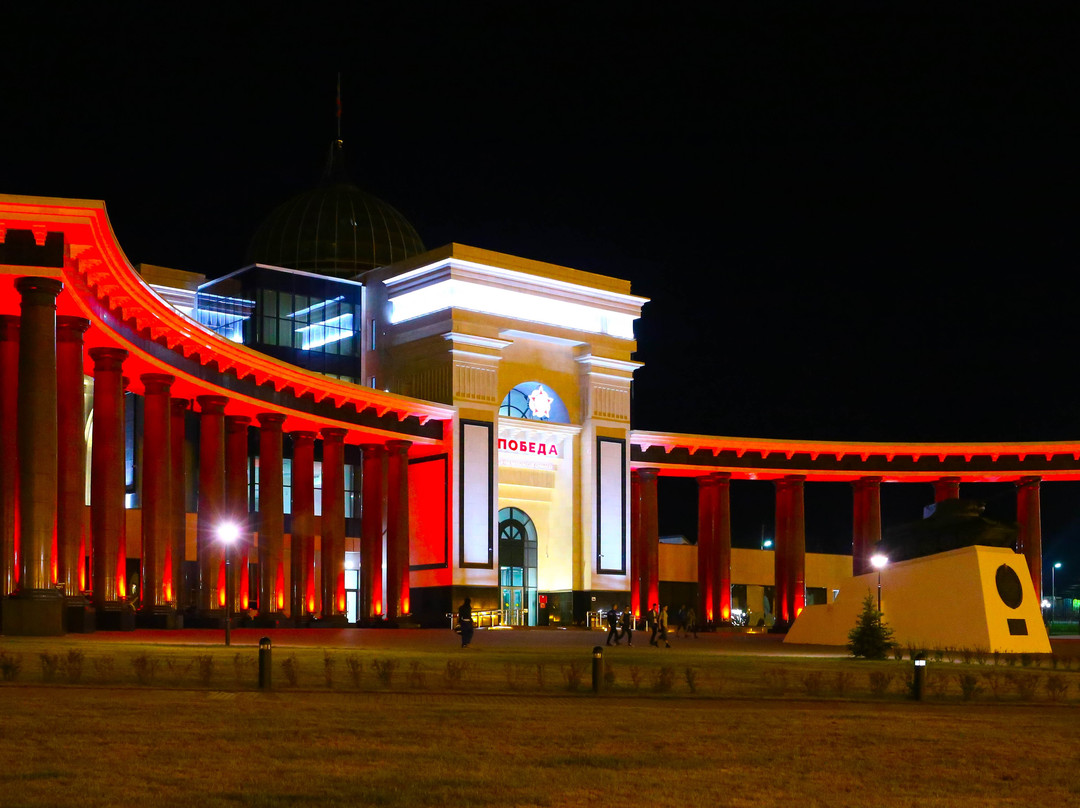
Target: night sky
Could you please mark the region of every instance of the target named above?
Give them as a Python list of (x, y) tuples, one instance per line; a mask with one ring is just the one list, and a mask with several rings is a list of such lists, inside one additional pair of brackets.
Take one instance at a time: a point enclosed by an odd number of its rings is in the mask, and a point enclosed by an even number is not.
[[(666, 5), (661, 18), (629, 3), (589, 7), (530, 4), (313, 4), (281, 12), (200, 11), (192, 4), (138, 18), (84, 6), (75, 11), (5, 9), (0, 28), (0, 192), (103, 199), (128, 258), (216, 275), (240, 267), (250, 234), (271, 208), (317, 182), (335, 127), (335, 83), (341, 72), (347, 161), (353, 181), (399, 208), (431, 247), (454, 241), (632, 280), (634, 292), (652, 299), (640, 322), (634, 427), (711, 434), (862, 440), (1079, 439), (1076, 301), (1078, 161), (1076, 19), (1051, 5), (1027, 4), (1016, 15), (936, 9), (908, 3), (842, 5), (755, 3), (733, 12), (720, 3)], [(1058, 584), (1080, 581), (1080, 484), (1044, 484), (1044, 558), (1067, 562)], [(835, 551), (850, 543), (850, 493), (845, 485), (818, 485), (807, 490), (808, 548)], [(771, 485), (742, 482), (733, 496), (736, 542), (747, 545), (772, 528)], [(886, 525), (918, 519), (930, 486), (891, 486), (883, 493)], [(964, 490), (988, 501), (988, 516), (1015, 518), (1011, 484)], [(693, 508), (663, 507), (664, 532), (695, 533)], [(672, 503), (686, 499), (678, 484), (664, 488)]]

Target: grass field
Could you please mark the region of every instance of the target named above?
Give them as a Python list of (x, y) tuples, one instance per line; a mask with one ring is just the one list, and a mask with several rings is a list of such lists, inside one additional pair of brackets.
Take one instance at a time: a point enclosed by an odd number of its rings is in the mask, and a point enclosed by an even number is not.
[[(369, 640), (370, 632), (356, 632), (360, 645), (312, 645), (309, 632), (302, 645), (275, 644), (273, 692), (256, 691), (254, 665), (255, 647), (103, 640), (0, 640), (0, 651), (24, 664), (16, 680), (0, 683), (0, 806), (207, 805), (651, 805), (962, 805), (1078, 804), (1080, 793), (1073, 771), (1080, 739), (1080, 665), (1012, 665), (931, 663), (931, 676), (948, 684), (921, 704), (906, 699), (903, 684), (910, 662), (857, 662), (834, 655), (785, 655), (775, 643), (742, 646), (713, 638), (679, 643), (668, 653), (645, 647), (604, 649), (616, 678), (600, 697), (591, 695), (587, 671), (578, 691), (570, 692), (565, 674), (571, 664), (586, 664), (595, 634), (569, 637), (478, 634), (479, 649), (461, 652), (439, 634)], [(83, 680), (69, 685), (61, 670), (46, 684), (38, 655), (83, 652)], [(1069, 691), (1055, 701), (1039, 688), (1027, 695), (1003, 685), (1006, 676), (1066, 679)], [(134, 659), (157, 659), (152, 686), (139, 686)], [(974, 676), (982, 689), (967, 702), (954, 676)], [(288, 686), (280, 664), (291, 655), (298, 665), (297, 685)], [(870, 691), (872, 673), (893, 677), (881, 696)], [(398, 662), (389, 682), (379, 677), (374, 660)], [(201, 682), (196, 657), (213, 659), (210, 683)], [(457, 682), (446, 678), (447, 662), (468, 665)], [(351, 656), (362, 664), (358, 689), (345, 660)], [(656, 686), (665, 666), (674, 672), (670, 690)], [(335, 660), (329, 688), (325, 671), (327, 654)], [(698, 670), (694, 693), (684, 670)], [(992, 692), (987, 675), (999, 678), (1000, 692)]]

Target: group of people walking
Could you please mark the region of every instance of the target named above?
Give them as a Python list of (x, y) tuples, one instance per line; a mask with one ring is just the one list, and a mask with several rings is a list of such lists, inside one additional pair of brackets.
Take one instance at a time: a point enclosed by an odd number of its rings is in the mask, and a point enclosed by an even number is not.
[[(624, 638), (628, 646), (632, 646), (634, 619), (632, 610), (629, 606), (620, 613), (619, 604), (613, 604), (613, 608), (606, 613), (606, 622), (609, 628), (606, 645), (619, 645)], [(646, 615), (646, 630), (651, 631), (649, 645), (657, 647), (663, 642), (665, 648), (670, 648), (668, 607), (653, 603)], [(676, 637), (680, 632), (691, 633), (697, 638), (696, 615), (694, 609), (683, 606), (679, 611), (676, 626)]]

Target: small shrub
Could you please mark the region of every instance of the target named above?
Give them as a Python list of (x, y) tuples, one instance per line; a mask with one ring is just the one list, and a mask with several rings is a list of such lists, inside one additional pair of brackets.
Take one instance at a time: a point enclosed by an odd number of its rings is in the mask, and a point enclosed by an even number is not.
[(21, 669), (22, 661), (21, 654), (9, 654), (0, 650), (0, 676), (5, 681), (14, 681), (17, 677)]
[(68, 651), (64, 658), (63, 665), (64, 673), (68, 682), (74, 684), (78, 683), (81, 679), (83, 670), (84, 655), (82, 651), (73, 649)]
[(1024, 700), (1033, 700), (1042, 680), (1041, 674), (1031, 674), (1017, 676), (1016, 686), (1019, 697)]
[(945, 674), (937, 674), (927, 676), (927, 687), (934, 696), (939, 698), (945, 696), (948, 685), (948, 678)]
[(234, 656), (233, 663), (235, 682), (239, 687), (249, 682), (255, 677), (256, 659), (250, 655), (238, 652)]
[(838, 671), (834, 677), (833, 688), (837, 696), (844, 696), (851, 684), (852, 680), (852, 673), (845, 671)]
[(935, 662), (940, 663), (943, 661), (945, 653), (943, 649), (939, 647), (935, 647), (932, 651), (932, 657)]
[(190, 672), (194, 664), (194, 660), (182, 659), (171, 657), (165, 659), (166, 669), (173, 678), (186, 678)]
[(508, 688), (515, 691), (523, 689), (522, 675), (523, 667), (507, 662), (504, 666), (504, 676)]
[(584, 663), (574, 661), (562, 667), (562, 673), (568, 690), (575, 691), (579, 688), (585, 673), (586, 667)]
[(634, 689), (638, 690), (643, 680), (643, 673), (638, 666), (630, 666), (630, 672), (631, 682)]
[(910, 641), (907, 645), (907, 652), (909, 660), (914, 661), (916, 656), (921, 653), (921, 649), (915, 644)]
[(60, 669), (62, 660), (60, 653), (52, 654), (43, 651), (39, 656), (42, 672), (42, 678), (44, 682), (50, 682), (54, 681)]
[(604, 662), (604, 673), (603, 677), (605, 686), (607, 688), (613, 687), (616, 681), (616, 671), (610, 662)]
[(204, 687), (209, 687), (212, 681), (214, 668), (214, 656), (208, 655), (195, 655), (194, 661), (198, 682)]
[(299, 673), (299, 663), (294, 653), (290, 655), (283, 660), (281, 664), (282, 670), (287, 682), (288, 686), (292, 687), (296, 687), (298, 683)]
[(876, 696), (881, 696), (887, 693), (895, 677), (893, 673), (881, 671), (873, 671), (869, 673), (869, 685), (871, 693)]
[(990, 670), (982, 673), (982, 679), (990, 689), (991, 693), (995, 700), (1000, 699), (1004, 692), (1006, 681), (1000, 672), (995, 670)]
[(803, 674), (802, 679), (802, 685), (807, 695), (815, 697), (821, 695), (824, 686), (823, 675), (821, 671), (812, 671)]
[(687, 666), (684, 673), (685, 679), (688, 687), (691, 693), (696, 693), (699, 676), (699, 672), (693, 666)]
[(870, 659), (885, 659), (887, 654), (894, 647), (893, 630), (884, 622), (881, 612), (877, 609), (873, 595), (868, 590), (863, 602), (863, 608), (848, 636), (847, 650), (854, 656)]
[(409, 686), (415, 689), (423, 689), (426, 685), (426, 675), (419, 661), (414, 661), (409, 662), (409, 677), (408, 675)]
[(782, 695), (786, 693), (788, 688), (788, 678), (786, 669), (774, 668), (776, 669), (767, 669), (763, 672), (762, 677), (766, 687), (769, 691), (777, 695)]
[(352, 684), (355, 689), (359, 689), (361, 685), (362, 674), (363, 666), (362, 661), (358, 655), (354, 654), (350, 654), (345, 657), (345, 662)]
[(652, 687), (655, 692), (670, 692), (674, 685), (675, 673), (673, 668), (669, 666), (663, 666), (658, 670), (653, 672)]
[(986, 665), (989, 660), (989, 652), (986, 648), (976, 647), (973, 651), (973, 656), (978, 665)]
[(978, 678), (973, 674), (968, 673), (957, 675), (956, 679), (961, 691), (963, 701), (970, 701), (979, 695), (983, 691), (978, 682)]
[(467, 669), (467, 663), (462, 661), (448, 660), (446, 666), (444, 673), (444, 680), (447, 686), (452, 689), (459, 686)]
[(324, 653), (324, 669), (324, 679), (327, 688), (333, 688), (334, 684), (334, 673), (337, 661), (336, 657), (328, 653)]
[(1059, 658), (1056, 653), (1052, 653), (1049, 658), (1050, 663), (1052, 670), (1057, 670), (1059, 662)]
[(904, 651), (903, 647), (898, 644), (892, 647), (892, 653), (894, 660), (898, 661), (902, 661), (904, 657)]
[(962, 661), (965, 664), (971, 664), (973, 660), (974, 656), (973, 650), (963, 645), (959, 650)]
[(376, 679), (385, 687), (392, 687), (394, 674), (398, 666), (397, 661), (390, 659), (384, 660), (374, 659), (372, 663), (375, 670)]
[(1022, 667), (1029, 667), (1032, 665), (1034, 660), (1032, 655), (1028, 653), (1020, 653), (1020, 663)]
[(149, 656), (146, 652), (131, 658), (131, 664), (137, 680), (140, 685), (147, 686), (153, 684), (159, 664), (159, 660)]
[(1047, 675), (1045, 683), (1045, 687), (1048, 698), (1052, 701), (1056, 702), (1065, 698), (1069, 685), (1064, 676), (1060, 674), (1055, 673)]
[(92, 660), (92, 664), (94, 669), (95, 675), (100, 681), (107, 681), (112, 679), (114, 667), (114, 661), (112, 656), (106, 655), (107, 656), (97, 657)]

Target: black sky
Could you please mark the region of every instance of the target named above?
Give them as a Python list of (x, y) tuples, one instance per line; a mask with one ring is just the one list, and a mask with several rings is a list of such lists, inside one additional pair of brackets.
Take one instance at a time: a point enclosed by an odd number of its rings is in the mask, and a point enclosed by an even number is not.
[[(634, 427), (750, 436), (888, 440), (1072, 439), (1079, 437), (1076, 322), (1077, 190), (1077, 25), (1066, 5), (1029, 4), (1009, 15), (983, 5), (968, 11), (907, 3), (817, 4), (664, 4), (662, 14), (635, 4), (312, 4), (286, 8), (153, 10), (137, 17), (94, 6), (4, 10), (0, 16), (0, 191), (104, 199), (129, 259), (216, 274), (239, 267), (250, 233), (274, 206), (316, 182), (334, 129), (335, 76), (342, 73), (344, 135), (352, 179), (404, 212), (431, 247), (450, 240), (630, 279), (636, 293), (652, 298), (640, 323)], [(1047, 553), (1077, 544), (1069, 485), (1045, 486)], [(990, 492), (1008, 518), (1011, 496)]]

